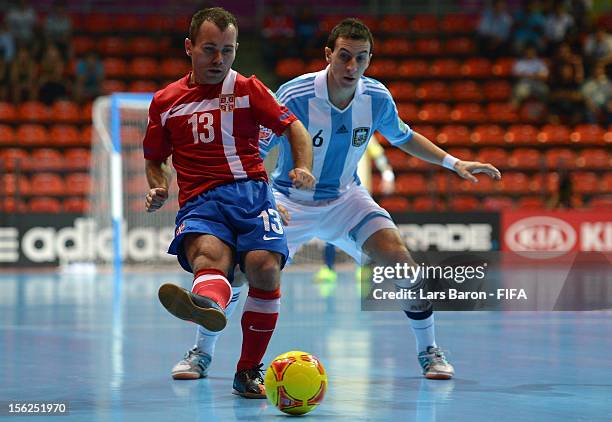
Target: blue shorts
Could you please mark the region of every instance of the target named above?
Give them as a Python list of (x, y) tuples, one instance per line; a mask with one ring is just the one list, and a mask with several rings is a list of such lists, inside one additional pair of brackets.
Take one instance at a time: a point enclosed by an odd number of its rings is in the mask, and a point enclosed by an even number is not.
[(209, 234), (218, 238), (230, 246), (236, 253), (236, 259), (244, 273), (244, 257), (247, 252), (255, 250), (266, 250), (278, 253), (282, 256), (281, 269), (285, 265), (288, 255), (288, 249), (283, 227), (272, 192), (268, 184), (262, 181), (247, 180), (219, 186), (203, 193), (185, 203), (176, 216), (175, 238), (169, 246), (168, 253), (176, 255), (181, 266), (188, 272), (193, 272), (185, 255), (183, 244), (184, 234), (191, 233)]

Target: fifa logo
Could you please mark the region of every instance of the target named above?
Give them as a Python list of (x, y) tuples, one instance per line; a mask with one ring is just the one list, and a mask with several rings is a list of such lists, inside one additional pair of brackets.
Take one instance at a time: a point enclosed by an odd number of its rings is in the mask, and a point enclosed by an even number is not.
[(222, 112), (233, 112), (235, 105), (235, 98), (233, 94), (221, 94), (219, 98), (219, 107)]

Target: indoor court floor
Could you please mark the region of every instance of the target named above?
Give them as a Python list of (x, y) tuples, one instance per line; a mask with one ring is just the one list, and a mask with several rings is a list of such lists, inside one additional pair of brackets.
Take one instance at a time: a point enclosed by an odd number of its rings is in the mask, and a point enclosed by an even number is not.
[[(480, 421), (612, 421), (612, 312), (437, 312), (437, 338), (456, 368), (456, 378), (450, 381), (425, 380), (420, 376), (412, 334), (405, 316), (398, 312), (362, 312), (353, 271), (340, 273), (336, 285), (313, 285), (310, 272), (284, 272), (282, 306), (278, 325), (265, 358), (266, 365), (276, 355), (291, 350), (303, 350), (319, 356), (329, 374), (329, 389), (323, 404), (305, 417), (309, 420)], [(157, 287), (164, 282), (190, 284), (189, 274), (177, 272), (167, 273), (127, 272), (121, 286), (111, 274), (0, 273), (0, 400), (5, 408), (8, 401), (68, 401), (70, 416), (51, 420), (114, 421), (180, 421), (283, 420), (285, 416), (264, 400), (246, 400), (230, 394), (241, 342), (240, 306), (219, 341), (209, 378), (196, 381), (172, 381), (169, 370), (193, 343), (195, 326), (171, 317), (157, 301)], [(14, 420), (42, 420), (22, 416)]]

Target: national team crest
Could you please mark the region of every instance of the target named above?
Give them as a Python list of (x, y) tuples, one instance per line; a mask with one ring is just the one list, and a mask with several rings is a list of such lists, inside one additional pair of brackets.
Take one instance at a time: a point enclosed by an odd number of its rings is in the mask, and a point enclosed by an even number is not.
[(233, 112), (233, 111), (235, 107), (235, 98), (233, 94), (221, 94), (219, 98), (219, 107), (222, 112)]
[(365, 143), (369, 138), (369, 128), (367, 127), (361, 127), (353, 129), (352, 145), (356, 147), (359, 147)]

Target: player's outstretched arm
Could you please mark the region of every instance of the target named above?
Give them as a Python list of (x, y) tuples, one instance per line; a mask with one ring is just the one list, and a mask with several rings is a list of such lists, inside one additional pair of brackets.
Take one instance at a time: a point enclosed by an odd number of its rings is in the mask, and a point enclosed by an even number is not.
[(284, 133), (291, 145), (294, 168), (288, 173), (295, 187), (299, 189), (312, 189), (316, 180), (312, 173), (312, 163), (313, 159), (312, 150), (312, 142), (309, 134), (301, 122), (298, 119), (290, 124)]
[(413, 132), (413, 137), (405, 143), (398, 146), (402, 150), (423, 160), (434, 164), (441, 165), (455, 171), (460, 176), (473, 182), (479, 182), (473, 174), (483, 173), (497, 180), (501, 179), (501, 172), (491, 164), (472, 161), (463, 161), (452, 156), (434, 144), (424, 136), (416, 132)]
[(168, 193), (171, 173), (167, 161), (160, 162), (149, 160), (145, 160), (145, 170), (150, 189), (145, 198), (145, 208), (147, 212), (154, 212), (163, 206), (168, 197)]

